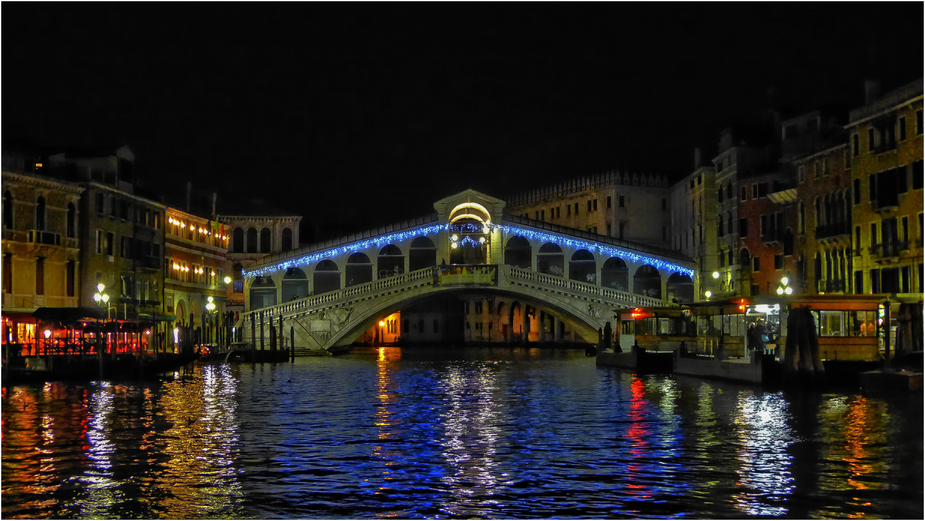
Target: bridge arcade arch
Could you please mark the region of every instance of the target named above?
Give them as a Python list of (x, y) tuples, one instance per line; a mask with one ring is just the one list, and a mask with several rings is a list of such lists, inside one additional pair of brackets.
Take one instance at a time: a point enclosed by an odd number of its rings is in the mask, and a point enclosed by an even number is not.
[(349, 287), (373, 281), (373, 266), (368, 256), (360, 252), (351, 254), (346, 260), (345, 276), (346, 282), (345, 287)]
[(336, 263), (329, 259), (325, 259), (318, 263), (315, 268), (313, 278), (314, 293), (319, 294), (337, 290), (341, 288), (341, 278), (339, 269)]

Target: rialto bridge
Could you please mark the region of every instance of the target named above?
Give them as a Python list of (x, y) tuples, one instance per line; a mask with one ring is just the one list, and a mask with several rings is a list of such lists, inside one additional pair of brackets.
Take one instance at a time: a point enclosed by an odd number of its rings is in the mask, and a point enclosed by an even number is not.
[[(447, 299), (487, 303), (485, 311), (496, 315), (497, 329), (480, 339), (523, 342), (556, 340), (567, 330), (574, 338), (594, 343), (617, 307), (670, 305), (670, 300), (690, 300), (693, 295), (694, 262), (681, 254), (504, 214), (504, 202), (471, 189), (435, 202), (436, 215), (268, 258), (244, 272), (247, 310), (238, 324), (243, 340), (255, 346), (266, 345), (271, 327), (285, 339), (293, 338), (297, 350), (343, 348), (383, 324), (382, 320), (404, 309), (426, 310)], [(436, 319), (430, 332), (430, 316), (426, 325), (423, 319), (402, 326), (401, 339), (426, 338), (422, 332), (437, 333), (442, 324)]]

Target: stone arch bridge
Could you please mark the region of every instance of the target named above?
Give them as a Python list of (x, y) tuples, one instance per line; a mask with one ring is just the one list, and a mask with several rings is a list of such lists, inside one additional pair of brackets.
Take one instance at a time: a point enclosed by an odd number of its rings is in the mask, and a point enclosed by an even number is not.
[(296, 348), (335, 350), (349, 345), (381, 319), (408, 306), (442, 297), (474, 295), (502, 297), (522, 305), (522, 337), (528, 340), (532, 321), (526, 317), (554, 317), (587, 342), (598, 342), (598, 332), (613, 320), (612, 308), (635, 306), (666, 306), (672, 300), (692, 300), (695, 274), (693, 262), (682, 254), (503, 214), (504, 202), (470, 189), (435, 203), (436, 215), (268, 258), (244, 272), (247, 309), (238, 325), (244, 340), (257, 346), (269, 337), (269, 327), (282, 328), (284, 337), (294, 334)]

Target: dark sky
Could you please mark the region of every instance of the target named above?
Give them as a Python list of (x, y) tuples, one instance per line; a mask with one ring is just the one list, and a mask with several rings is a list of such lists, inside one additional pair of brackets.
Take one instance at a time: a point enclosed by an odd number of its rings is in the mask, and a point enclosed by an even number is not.
[(305, 228), (324, 238), (427, 214), (434, 201), (470, 187), (500, 197), (558, 181), (613, 169), (663, 173), (676, 179), (692, 171), (694, 146), (715, 150), (719, 131), (742, 117), (761, 115), (770, 105), (785, 109), (785, 117), (833, 103), (860, 104), (864, 78), (879, 78), (886, 91), (923, 76), (923, 3), (589, 3), (336, 4), (164, 3), (2, 3), (2, 134), (4, 141), (24, 139), (53, 146), (129, 145), (135, 152), (138, 172), (163, 190), (182, 190), (188, 178), (198, 190), (216, 190), (223, 201), (254, 197), (304, 217)]

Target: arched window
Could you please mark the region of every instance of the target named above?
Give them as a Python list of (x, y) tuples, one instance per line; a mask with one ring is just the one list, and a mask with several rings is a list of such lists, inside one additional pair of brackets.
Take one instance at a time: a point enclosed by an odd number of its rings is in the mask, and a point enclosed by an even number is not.
[(345, 287), (349, 287), (360, 284), (372, 281), (372, 265), (368, 256), (362, 253), (357, 252), (352, 254), (346, 260)]
[(271, 238), (271, 233), (269, 228), (263, 228), (260, 232), (260, 253), (272, 253)]
[(74, 203), (68, 203), (67, 208), (67, 214), (66, 233), (67, 237), (72, 238), (76, 237), (76, 209)]
[(313, 282), (314, 292), (316, 295), (340, 289), (340, 275), (338, 267), (333, 261), (326, 259), (317, 264), (314, 269)]
[(685, 275), (678, 273), (673, 273), (668, 279), (666, 285), (666, 290), (668, 294), (669, 300), (681, 303), (688, 303), (694, 301), (694, 287), (693, 282), (690, 276)]
[(515, 266), (521, 268), (530, 269), (532, 266), (532, 249), (530, 244), (527, 239), (521, 236), (517, 236), (511, 238), (507, 243), (504, 253), (504, 263), (508, 265)]
[(298, 268), (288, 268), (285, 274), (282, 283), (282, 302), (286, 302), (300, 298), (305, 298), (308, 294), (308, 279), (304, 272)]
[(628, 269), (626, 263), (621, 259), (617, 257), (612, 257), (606, 261), (602, 267), (601, 274), (601, 286), (621, 291), (628, 291)]
[(409, 257), (409, 271), (415, 271), (436, 265), (436, 249), (432, 240), (427, 237), (417, 237), (412, 242), (410, 246)]
[(276, 296), (277, 298), (276, 287), (271, 277), (257, 277), (251, 286), (250, 297), (250, 310), (259, 309), (276, 305)]
[(404, 258), (400, 249), (396, 245), (389, 244), (381, 249), (377, 260), (378, 278), (383, 278), (404, 273)]
[(537, 255), (537, 272), (544, 273), (560, 276), (564, 275), (564, 255), (560, 247), (553, 243), (546, 243), (541, 246)]
[(284, 228), (282, 231), (282, 251), (287, 251), (293, 249), (293, 243), (292, 238), (293, 233), (290, 228)]
[(246, 236), (246, 253), (258, 253), (258, 231), (254, 228), (248, 228)]
[(660, 274), (656, 268), (650, 265), (644, 265), (636, 270), (633, 279), (633, 293), (647, 296), (655, 298), (661, 298), (661, 278)]
[(44, 196), (39, 196), (36, 201), (35, 214), (35, 230), (45, 230), (46, 226), (46, 205)]
[(232, 253), (245, 253), (245, 235), (244, 230), (240, 227), (236, 227), (232, 233)]
[(739, 265), (744, 268), (749, 268), (750, 264), (751, 257), (749, 251), (744, 248), (740, 250), (739, 257)]
[(587, 250), (578, 250), (573, 254), (569, 264), (569, 279), (594, 284), (596, 284), (596, 263), (593, 254)]

